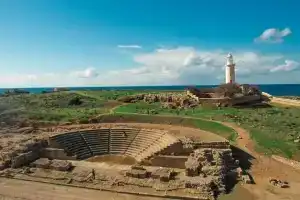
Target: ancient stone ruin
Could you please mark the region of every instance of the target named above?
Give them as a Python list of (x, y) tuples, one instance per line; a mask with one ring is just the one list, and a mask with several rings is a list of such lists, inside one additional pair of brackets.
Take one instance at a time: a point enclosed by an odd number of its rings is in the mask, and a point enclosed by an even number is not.
[[(47, 139), (36, 140), (23, 146), (8, 157), (5, 165), (2, 164), (0, 175), (7, 176), (17, 176), (26, 179), (29, 173), (32, 180), (35, 177), (61, 184), (78, 184), (91, 183), (100, 188), (109, 188), (113, 190), (126, 190), (132, 186), (146, 190), (150, 193), (161, 195), (165, 192), (174, 197), (194, 196), (198, 198), (207, 199), (220, 194), (226, 192), (227, 177), (233, 174), (233, 178), (244, 177), (243, 170), (239, 168), (238, 163), (233, 158), (229, 142), (223, 139), (218, 141), (202, 141), (198, 139), (185, 136), (178, 137), (165, 130), (146, 129), (142, 128), (119, 127), (117, 128), (104, 128), (92, 130), (81, 130), (59, 134), (53, 134)], [(120, 168), (102, 168), (97, 165), (91, 168), (92, 164), (88, 159), (105, 156), (118, 156), (121, 158), (129, 157), (135, 160), (135, 164), (122, 164)], [(81, 167), (81, 161), (85, 166), (86, 161), (90, 163), (85, 167)], [(117, 163), (111, 166), (118, 166)]]
[(153, 93), (148, 93), (129, 96), (124, 96), (119, 99), (119, 101), (130, 103), (134, 103), (138, 101), (143, 101), (149, 103), (161, 102), (163, 107), (166, 108), (176, 109), (179, 108), (191, 108), (195, 107), (199, 105), (211, 105), (219, 107), (250, 105), (258, 105), (271, 100), (261, 92), (257, 87), (245, 84), (228, 83), (212, 88), (203, 88), (199, 89), (195, 87), (191, 87), (187, 88), (185, 92), (175, 92)]
[(189, 186), (194, 188), (195, 187), (200, 188), (197, 184), (195, 186), (195, 180), (205, 180), (205, 187), (201, 187), (201, 190), (205, 189), (206, 190), (210, 190), (215, 193), (220, 193), (225, 192), (225, 179), (227, 174), (230, 170), (230, 166), (233, 165), (234, 159), (233, 161), (231, 150), (229, 149), (215, 149), (205, 148), (203, 149), (197, 149), (190, 155), (185, 163), (186, 169), (186, 176), (191, 177), (187, 184)]

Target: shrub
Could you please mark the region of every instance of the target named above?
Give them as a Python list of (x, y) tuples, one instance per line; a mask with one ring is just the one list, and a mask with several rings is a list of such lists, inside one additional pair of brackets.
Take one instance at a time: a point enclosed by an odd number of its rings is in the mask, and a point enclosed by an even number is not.
[(136, 99), (136, 97), (134, 96), (122, 96), (118, 98), (118, 102), (119, 101), (126, 103), (130, 103), (135, 101)]
[(79, 99), (81, 98), (77, 96), (73, 98), (69, 100), (69, 101), (68, 105), (73, 106), (81, 105), (83, 103), (81, 99)]

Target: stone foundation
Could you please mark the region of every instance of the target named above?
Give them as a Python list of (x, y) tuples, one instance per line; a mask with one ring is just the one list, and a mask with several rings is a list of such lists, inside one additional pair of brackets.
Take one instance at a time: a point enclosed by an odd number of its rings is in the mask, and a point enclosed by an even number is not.
[(186, 156), (173, 156), (159, 155), (152, 157), (149, 161), (150, 165), (155, 166), (165, 167), (170, 168), (174, 168), (185, 169), (185, 162), (187, 161), (188, 157)]
[(126, 172), (126, 176), (134, 178), (144, 179), (147, 178), (149, 173), (144, 169), (145, 170), (139, 169), (132, 169)]
[(70, 170), (72, 166), (71, 162), (62, 160), (52, 160), (50, 165), (50, 169), (53, 169), (59, 171), (68, 171)]
[(45, 169), (49, 169), (50, 167), (51, 161), (47, 158), (41, 158), (37, 160), (30, 164), (31, 167), (41, 168)]
[(69, 171), (72, 167), (72, 166), (71, 162), (63, 160), (59, 160), (53, 159), (55, 160), (50, 160), (47, 158), (41, 158), (30, 164), (31, 167), (41, 168), (46, 169), (50, 169), (58, 171)]
[(158, 179), (163, 182), (167, 182), (172, 178), (173, 172), (171, 169), (163, 168), (159, 168), (161, 169), (158, 169), (152, 172), (151, 177), (151, 178), (156, 179)]

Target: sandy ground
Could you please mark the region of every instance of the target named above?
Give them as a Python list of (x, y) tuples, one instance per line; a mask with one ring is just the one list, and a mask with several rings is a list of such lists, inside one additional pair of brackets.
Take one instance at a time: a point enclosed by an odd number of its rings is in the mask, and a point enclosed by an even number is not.
[(0, 200), (46, 200), (157, 200), (161, 198), (148, 197), (123, 194), (101, 191), (78, 188), (62, 186), (58, 186), (50, 184), (41, 183), (35, 182), (27, 182), (12, 179), (0, 178)]
[[(255, 159), (251, 161), (252, 165), (250, 172), (254, 179), (255, 184), (251, 185), (238, 185), (232, 194), (223, 197), (220, 199), (228, 199), (237, 200), (241, 199), (248, 200), (252, 199), (259, 200), (280, 200), (284, 199), (295, 200), (300, 200), (300, 170), (297, 170), (256, 152), (254, 148), (254, 142), (251, 140), (247, 131), (236, 125), (231, 123), (222, 123), (234, 129), (235, 129), (239, 136), (237, 140), (237, 145), (242, 149), (255, 157)], [(49, 185), (41, 183), (29, 182), (0, 178), (0, 199), (24, 199), (31, 200), (35, 199), (52, 200), (67, 199), (65, 200), (100, 199), (113, 199), (117, 200), (122, 199), (128, 199), (133, 200), (142, 199), (154, 199), (156, 198), (139, 197), (131, 195), (123, 195), (115, 193), (60, 186)], [(207, 132), (195, 129), (177, 126), (165, 125), (131, 123), (133, 124), (117, 124), (120, 126), (127, 125), (131, 127), (140, 127), (158, 129), (172, 130), (173, 134), (177, 135), (198, 136), (208, 140), (214, 140), (220, 138), (220, 137)], [(9, 146), (16, 144), (14, 140), (24, 141), (31, 137), (31, 134), (22, 135), (18, 134), (11, 135), (9, 134), (1, 134), (2, 139), (6, 139), (7, 143), (0, 143), (4, 146), (8, 145)], [(281, 180), (285, 180), (289, 182), (291, 187), (285, 189), (277, 188), (269, 184), (269, 177), (277, 178)], [(85, 127), (75, 125), (73, 126), (68, 126), (68, 128), (75, 129), (80, 129)], [(57, 130), (63, 130), (67, 127), (61, 127)], [(105, 124), (105, 126), (109, 126), (111, 124)]]
[(300, 102), (299, 100), (295, 100), (283, 98), (274, 97), (271, 99), (271, 103), (279, 104), (289, 106), (293, 106), (300, 107)]

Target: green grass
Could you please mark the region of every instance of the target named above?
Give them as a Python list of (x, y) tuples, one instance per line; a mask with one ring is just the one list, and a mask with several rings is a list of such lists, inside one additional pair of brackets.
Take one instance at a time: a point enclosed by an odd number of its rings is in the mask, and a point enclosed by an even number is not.
[(98, 122), (105, 122), (109, 123), (118, 122), (132, 122), (145, 123), (168, 124), (179, 125), (196, 128), (214, 133), (228, 139), (235, 139), (236, 134), (234, 130), (228, 127), (218, 123), (211, 121), (201, 119), (191, 118), (185, 118), (174, 116), (144, 115), (125, 113), (113, 113), (115, 114), (102, 115), (98, 118)]
[[(25, 120), (46, 121), (61, 122), (88, 121), (89, 118), (104, 113), (108, 113), (110, 109), (121, 103), (116, 101), (110, 100), (103, 100), (86, 95), (82, 95), (71, 92), (58, 92), (60, 93), (40, 94), (30, 94), (14, 96), (4, 97), (0, 97), (0, 121), (11, 121), (12, 124), (14, 119), (15, 121)], [(79, 105), (71, 105), (69, 104), (71, 100), (78, 97), (83, 102)]]
[(123, 105), (119, 107), (115, 110), (115, 112), (126, 113), (132, 113), (149, 114), (147, 113), (153, 114), (174, 115), (183, 116), (187, 116), (203, 118), (213, 118), (214, 116), (231, 113), (233, 113), (236, 111), (233, 109), (211, 109), (198, 107), (194, 109), (175, 109), (163, 108), (161, 104), (159, 103), (155, 103), (149, 104), (145, 102), (138, 102), (136, 103)]
[[(256, 143), (256, 149), (261, 152), (268, 154), (276, 154), (291, 158), (300, 155), (300, 144), (292, 142), (300, 135), (300, 109), (293, 107), (248, 108), (241, 109), (233, 108), (223, 108), (219, 109), (215, 108), (200, 108), (179, 110), (163, 108), (160, 103), (148, 104), (140, 101), (139, 103), (124, 105), (115, 110), (116, 112), (125, 113), (134, 113), (147, 114), (148, 112), (153, 115), (172, 115), (190, 117), (196, 117), (221, 121), (233, 122), (241, 126), (250, 132), (252, 138)], [(232, 134), (229, 139), (234, 141), (236, 139), (236, 135)], [(215, 132), (219, 131), (217, 127), (214, 131)]]
[[(135, 120), (139, 122), (172, 123), (180, 124), (186, 126), (190, 126), (213, 132), (233, 141), (236, 139), (236, 134), (229, 128), (214, 122), (208, 122), (202, 119), (211, 119), (221, 121), (233, 122), (241, 126), (250, 132), (252, 138), (256, 143), (257, 150), (268, 154), (277, 154), (300, 159), (300, 144), (293, 141), (300, 136), (300, 108), (291, 107), (287, 108), (282, 106), (278, 107), (264, 108), (247, 108), (243, 109), (231, 108), (224, 108), (220, 109), (205, 107), (198, 107), (194, 109), (173, 109), (165, 108), (159, 103), (154, 103), (150, 104), (143, 102), (137, 102), (120, 106), (114, 110), (115, 114), (114, 117), (118, 115), (118, 120), (126, 119)], [(149, 92), (154, 93), (159, 93), (163, 91), (139, 91), (130, 90), (126, 91), (89, 91), (63, 92), (47, 94), (30, 94), (5, 97), (0, 97), (0, 121), (8, 122), (12, 124), (17, 121), (28, 120), (52, 122), (74, 122), (87, 123), (89, 119), (107, 113), (113, 108), (122, 104), (116, 100), (122, 96)], [(70, 100), (78, 96), (83, 103), (79, 105), (69, 105)], [(140, 115), (129, 115), (131, 113)], [(159, 115), (164, 115), (161, 119)]]

